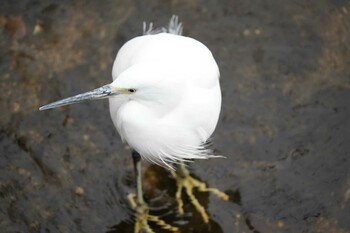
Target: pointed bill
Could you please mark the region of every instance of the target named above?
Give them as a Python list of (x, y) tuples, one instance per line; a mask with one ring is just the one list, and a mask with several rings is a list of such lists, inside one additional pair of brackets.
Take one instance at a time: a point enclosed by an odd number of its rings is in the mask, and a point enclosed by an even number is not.
[(120, 93), (114, 88), (113, 89), (110, 85), (106, 85), (101, 87), (85, 93), (80, 94), (67, 98), (48, 104), (43, 106), (38, 109), (40, 110), (44, 110), (63, 106), (81, 102), (87, 100), (91, 100), (107, 98), (116, 95)]

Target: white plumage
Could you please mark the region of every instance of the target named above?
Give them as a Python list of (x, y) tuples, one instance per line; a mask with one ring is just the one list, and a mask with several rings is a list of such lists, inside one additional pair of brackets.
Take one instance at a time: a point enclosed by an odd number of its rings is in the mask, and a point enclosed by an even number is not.
[(163, 32), (158, 34), (145, 35), (132, 39), (121, 48), (114, 62), (112, 74), (114, 82), (110, 85), (120, 88), (133, 88), (136, 92), (122, 97), (118, 96), (109, 99), (111, 117), (122, 139), (126, 142), (144, 158), (158, 164), (169, 167), (169, 162), (177, 162), (181, 160), (211, 158), (210, 151), (205, 149), (204, 144), (212, 134), (217, 124), (221, 106), (221, 94), (219, 82), (219, 69), (211, 53), (207, 47), (198, 41), (191, 38)]

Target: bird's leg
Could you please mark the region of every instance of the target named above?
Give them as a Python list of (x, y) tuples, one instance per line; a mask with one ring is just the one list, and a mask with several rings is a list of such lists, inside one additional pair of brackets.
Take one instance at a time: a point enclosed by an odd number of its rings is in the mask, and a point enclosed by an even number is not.
[(143, 197), (142, 183), (141, 168), (141, 157), (139, 153), (135, 151), (132, 151), (132, 155), (134, 164), (134, 168), (136, 189), (137, 201), (140, 204), (145, 204)]
[(134, 230), (135, 233), (145, 232), (148, 233), (154, 233), (154, 232), (148, 223), (153, 222), (154, 223), (163, 229), (167, 230), (171, 232), (177, 232), (179, 231), (177, 227), (174, 227), (166, 223), (158, 217), (153, 215), (150, 215), (148, 207), (143, 198), (142, 184), (141, 169), (141, 157), (139, 153), (135, 151), (132, 151), (132, 155), (134, 164), (136, 189), (136, 194), (129, 194), (128, 199), (131, 207), (135, 210), (136, 214), (136, 218)]
[(177, 167), (177, 171), (171, 171), (171, 173), (176, 180), (177, 184), (176, 200), (178, 204), (178, 210), (180, 214), (184, 213), (183, 207), (182, 192), (184, 189), (191, 202), (199, 213), (200, 213), (204, 222), (207, 223), (209, 222), (209, 217), (204, 207), (200, 204), (198, 200), (193, 193), (193, 189), (196, 188), (201, 192), (210, 192), (214, 194), (223, 200), (227, 201), (229, 198), (229, 196), (223, 192), (215, 188), (208, 188), (205, 183), (191, 176), (190, 173), (182, 161)]

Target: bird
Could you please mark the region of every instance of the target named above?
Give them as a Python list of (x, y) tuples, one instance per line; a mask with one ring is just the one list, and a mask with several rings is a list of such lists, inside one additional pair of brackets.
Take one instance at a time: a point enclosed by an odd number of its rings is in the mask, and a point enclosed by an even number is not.
[(39, 110), (45, 110), (84, 101), (108, 98), (111, 119), (123, 142), (127, 144), (132, 150), (132, 157), (134, 162), (136, 193), (128, 196), (129, 202), (136, 213), (135, 232), (154, 232), (147, 222), (152, 222), (169, 231), (178, 232), (178, 228), (166, 223), (156, 216), (149, 214), (149, 209), (143, 198), (141, 170), (141, 158), (168, 169), (176, 180), (178, 188), (176, 195), (179, 213), (183, 213), (182, 192), (184, 188), (189, 198), (206, 223), (210, 220), (204, 208), (199, 204), (192, 191), (194, 187), (200, 191), (213, 193), (223, 200), (228, 200), (228, 196), (216, 188), (208, 188), (205, 183), (191, 176), (187, 168), (187, 162), (196, 160), (220, 157), (207, 148), (207, 144), (217, 125), (221, 109), (220, 71), (211, 51), (202, 43), (195, 39), (182, 35), (183, 27), (177, 16), (173, 15), (167, 27), (153, 28), (153, 24), (143, 23), (143, 34), (128, 41), (119, 50), (113, 64), (112, 73), (113, 82), (99, 88), (42, 106)]

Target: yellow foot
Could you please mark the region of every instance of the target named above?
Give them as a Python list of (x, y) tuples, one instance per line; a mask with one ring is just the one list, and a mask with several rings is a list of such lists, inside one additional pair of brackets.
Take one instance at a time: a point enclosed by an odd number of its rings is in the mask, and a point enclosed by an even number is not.
[(208, 188), (206, 184), (199, 180), (192, 177), (189, 172), (183, 164), (180, 165), (177, 171), (171, 171), (171, 173), (176, 180), (177, 184), (176, 200), (178, 204), (178, 210), (180, 214), (184, 214), (183, 205), (182, 195), (182, 191), (184, 188), (191, 202), (199, 213), (200, 213), (204, 222), (207, 223), (209, 222), (209, 217), (204, 207), (200, 204), (198, 200), (193, 193), (193, 189), (196, 188), (201, 192), (211, 192), (217, 196), (221, 199), (225, 201), (229, 200), (229, 196), (223, 192), (215, 188)]
[(156, 216), (152, 215), (149, 214), (149, 210), (147, 204), (143, 203), (139, 203), (135, 200), (136, 196), (135, 194), (129, 194), (128, 197), (129, 203), (131, 207), (135, 210), (136, 214), (136, 218), (134, 230), (134, 233), (139, 233), (143, 232), (150, 233), (154, 233), (153, 229), (149, 226), (148, 222), (152, 222), (161, 228), (170, 232), (179, 232), (179, 229), (166, 223), (166, 222), (160, 219)]

